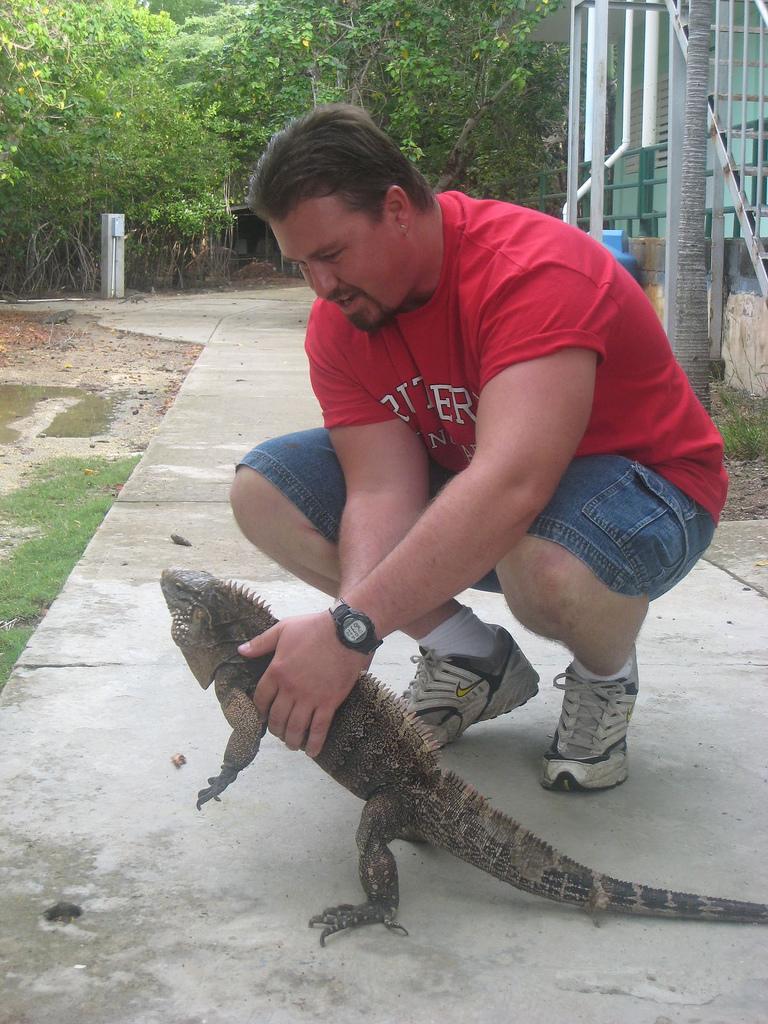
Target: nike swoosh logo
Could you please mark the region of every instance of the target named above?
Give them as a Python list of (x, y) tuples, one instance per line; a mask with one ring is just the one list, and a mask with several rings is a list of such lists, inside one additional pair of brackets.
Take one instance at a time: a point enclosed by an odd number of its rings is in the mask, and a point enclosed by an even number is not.
[(465, 697), (478, 685), (479, 681), (477, 681), (466, 687), (456, 687), (456, 693), (457, 697), (461, 699)]

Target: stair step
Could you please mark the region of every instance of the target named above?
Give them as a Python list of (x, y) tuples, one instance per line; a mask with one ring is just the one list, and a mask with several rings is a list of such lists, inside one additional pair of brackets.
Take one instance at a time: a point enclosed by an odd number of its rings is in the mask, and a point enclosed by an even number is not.
[[(729, 33), (731, 30), (730, 25), (724, 24), (719, 26), (711, 25), (711, 32)], [(760, 34), (761, 31), (765, 31), (765, 26), (756, 26), (750, 25), (746, 30), (748, 34)], [(745, 30), (743, 25), (733, 25), (733, 34), (743, 34)]]
[(761, 138), (768, 143), (768, 127), (761, 133), (754, 129), (746, 129), (742, 131), (741, 127), (737, 125), (732, 125), (729, 130), (725, 128), (720, 129), (721, 135), (726, 136), (730, 131), (733, 141), (739, 141), (743, 138), (749, 140), (755, 140)]
[[(743, 101), (756, 103), (760, 101), (761, 97), (759, 94), (731, 94), (730, 99), (734, 102), (739, 102)], [(728, 99), (729, 97), (728, 93), (717, 92), (716, 97), (718, 99)]]
[(746, 177), (753, 178), (761, 175), (768, 180), (768, 174), (765, 165), (746, 165), (742, 166), (733, 156), (732, 151), (729, 151), (725, 140), (720, 132), (723, 149), (728, 153), (730, 165), (733, 172)]
[[(741, 61), (729, 61), (727, 57), (723, 58), (718, 58), (717, 63), (722, 65), (726, 65), (732, 63), (734, 68), (740, 70), (746, 66), (748, 68), (760, 68), (764, 66), (760, 61), (747, 61), (746, 64)], [(714, 64), (714, 57), (712, 61)]]

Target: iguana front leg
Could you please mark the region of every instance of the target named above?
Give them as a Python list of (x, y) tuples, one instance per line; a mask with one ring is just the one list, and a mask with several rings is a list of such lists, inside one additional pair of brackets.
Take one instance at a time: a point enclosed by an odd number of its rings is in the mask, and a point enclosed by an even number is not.
[(219, 801), (221, 793), (236, 779), (238, 774), (253, 761), (258, 751), (261, 739), (266, 731), (266, 722), (260, 717), (250, 696), (241, 690), (216, 681), (216, 694), (228, 723), (232, 726), (233, 732), (227, 744), (220, 774), (208, 779), (209, 787), (199, 791), (196, 805), (199, 810), (204, 803), (212, 799)]
[(357, 842), (359, 853), (359, 872), (362, 885), (368, 899), (366, 903), (356, 905), (344, 904), (329, 908), (310, 919), (309, 926), (320, 925), (324, 928), (319, 942), (324, 947), (327, 936), (340, 931), (367, 924), (382, 923), (390, 930), (398, 930), (407, 935), (407, 930), (396, 922), (399, 894), (396, 862), (386, 843), (401, 836), (406, 827), (402, 821), (403, 803), (401, 797), (390, 790), (382, 790), (366, 802), (357, 834)]

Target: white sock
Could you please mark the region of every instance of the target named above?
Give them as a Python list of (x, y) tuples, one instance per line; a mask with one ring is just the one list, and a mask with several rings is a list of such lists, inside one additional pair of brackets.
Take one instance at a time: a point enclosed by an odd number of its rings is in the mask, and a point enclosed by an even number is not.
[(626, 663), (616, 672), (608, 676), (599, 675), (584, 666), (575, 656), (572, 663), (574, 669), (580, 677), (586, 681), (593, 682), (597, 682), (608, 681), (620, 678), (627, 678), (632, 670), (635, 659), (635, 652), (634, 647)]
[(476, 657), (486, 657), (492, 652), (495, 641), (496, 628), (484, 622), (475, 615), (471, 608), (464, 606), (458, 612), (417, 641), (421, 647), (433, 649), (440, 658), (453, 654)]

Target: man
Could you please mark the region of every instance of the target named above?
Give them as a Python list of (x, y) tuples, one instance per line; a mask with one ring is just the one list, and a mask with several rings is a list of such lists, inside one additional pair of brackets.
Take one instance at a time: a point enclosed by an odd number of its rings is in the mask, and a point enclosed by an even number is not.
[(542, 784), (550, 788), (606, 788), (627, 778), (626, 730), (639, 685), (634, 643), (651, 601), (687, 574), (711, 540), (727, 487), (720, 436), (692, 391), (643, 292), (606, 249), (581, 232), (544, 215), (505, 203), (474, 200), (454, 191), (435, 197), (413, 166), (360, 108), (336, 105), (316, 109), (275, 136), (255, 169), (249, 198), (254, 211), (269, 221), (285, 257), (297, 261), (316, 296), (305, 339), (312, 383), (322, 407), (325, 427), (265, 442), (243, 458), (232, 491), (233, 513), (247, 538), (288, 570), (337, 599), (333, 612), (290, 618), (240, 648), (247, 657), (276, 651), (254, 699), (287, 746), (317, 756), (333, 715), (383, 637), (398, 628), (417, 640), (421, 651), (408, 700), (441, 744), (455, 739), (469, 726), (521, 706), (537, 692), (538, 676), (507, 630), (483, 622), (453, 597), (469, 586), (502, 591), (515, 618), (534, 632), (564, 644), (573, 660), (555, 682), (565, 693), (555, 739), (543, 759)]

